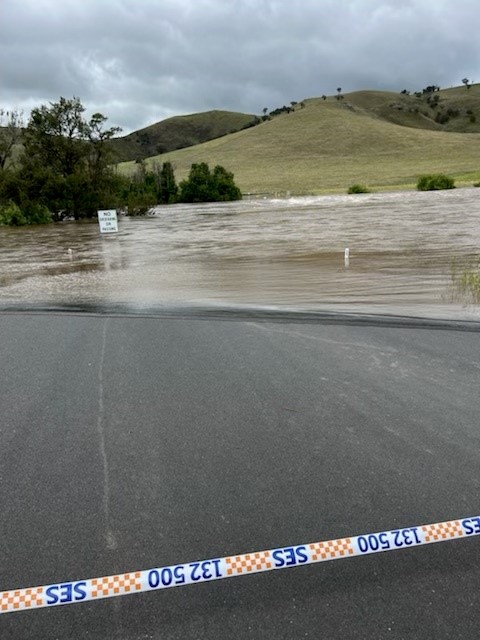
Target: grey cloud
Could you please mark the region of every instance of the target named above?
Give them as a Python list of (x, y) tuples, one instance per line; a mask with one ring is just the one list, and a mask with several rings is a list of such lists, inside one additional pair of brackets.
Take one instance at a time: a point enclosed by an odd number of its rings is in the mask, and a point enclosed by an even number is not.
[(110, 122), (131, 130), (174, 114), (220, 108), (259, 113), (265, 105), (271, 108), (307, 97), (335, 92), (337, 85), (347, 91), (364, 88), (417, 89), (434, 82), (447, 87), (475, 74), (480, 60), (480, 46), (471, 27), (477, 22), (477, 2), (469, 0), (343, 0), (140, 0), (22, 0), (2, 0), (0, 7), (0, 62), (3, 72), (1, 101), (4, 106), (28, 107), (67, 96), (78, 95), (90, 110), (106, 113)]

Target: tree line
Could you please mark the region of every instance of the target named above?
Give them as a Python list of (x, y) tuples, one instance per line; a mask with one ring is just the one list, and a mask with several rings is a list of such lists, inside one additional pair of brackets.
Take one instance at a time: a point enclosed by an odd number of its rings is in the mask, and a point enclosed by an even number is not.
[(107, 127), (107, 117), (97, 112), (89, 118), (85, 118), (85, 108), (78, 98), (66, 99), (61, 97), (59, 101), (33, 109), (28, 124), (24, 128), (20, 113), (0, 110), (0, 224), (35, 224), (71, 218), (94, 218), (98, 209), (121, 208), (131, 215), (143, 214), (155, 205), (179, 202), (202, 202), (236, 200), (241, 198), (241, 192), (235, 184), (233, 174), (219, 165), (211, 171), (206, 163), (193, 164), (188, 178), (177, 184), (172, 164), (167, 162), (149, 167), (142, 161), (133, 176), (120, 175), (115, 166), (115, 158), (111, 146), (111, 139), (122, 130), (118, 127)]

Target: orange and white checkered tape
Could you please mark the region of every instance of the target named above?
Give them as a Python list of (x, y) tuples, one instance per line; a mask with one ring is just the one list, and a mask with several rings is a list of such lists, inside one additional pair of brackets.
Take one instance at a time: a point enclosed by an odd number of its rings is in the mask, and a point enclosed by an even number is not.
[(480, 535), (480, 515), (463, 519), (367, 534), (300, 545), (171, 566), (79, 581), (0, 592), (0, 614), (5, 613), (86, 601), (185, 585), (307, 564), (399, 549), (410, 549), (415, 546)]
[(100, 578), (95, 578), (91, 580), (91, 590), (92, 598), (104, 597), (108, 597), (116, 595), (122, 595), (134, 591), (138, 591), (142, 589), (141, 576), (142, 578), (142, 572), (136, 572), (134, 573), (129, 573)]
[(458, 520), (428, 525), (421, 526), (425, 539), (425, 543), (434, 542), (455, 538), (462, 537), (464, 534), (463, 528), (459, 520)]
[(334, 559), (351, 555), (354, 555), (355, 552), (350, 538), (341, 539), (322, 542), (312, 543), (308, 545), (311, 553), (312, 562)]
[(40, 607), (44, 606), (44, 587), (37, 587), (35, 588), (30, 588), (4, 592), (0, 594), (0, 612), (6, 612)]
[(224, 558), (227, 566), (227, 576), (240, 575), (249, 572), (258, 572), (268, 570), (273, 568), (273, 561), (270, 551), (265, 551)]

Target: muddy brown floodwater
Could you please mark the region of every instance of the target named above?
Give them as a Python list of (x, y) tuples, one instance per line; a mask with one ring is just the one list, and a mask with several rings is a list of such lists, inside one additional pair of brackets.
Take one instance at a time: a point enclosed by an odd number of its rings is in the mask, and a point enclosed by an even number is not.
[[(400, 313), (410, 315), (480, 317), (479, 306), (462, 299), (452, 286), (452, 262), (467, 263), (480, 254), (480, 188), (427, 193), (405, 192), (351, 196), (338, 195), (270, 200), (247, 200), (235, 203), (158, 207), (154, 216), (143, 218), (120, 218), (118, 235), (100, 236), (97, 223), (68, 223), (30, 228), (0, 228), (0, 294), (2, 305), (106, 305), (117, 304), (137, 309), (178, 305), (204, 305), (274, 307), (297, 309)], [(345, 266), (344, 251), (348, 246), (350, 253), (349, 265)]]

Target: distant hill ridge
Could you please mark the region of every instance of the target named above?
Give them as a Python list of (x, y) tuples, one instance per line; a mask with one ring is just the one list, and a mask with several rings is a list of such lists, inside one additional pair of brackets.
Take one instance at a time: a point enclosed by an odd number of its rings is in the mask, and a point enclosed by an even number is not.
[[(480, 132), (480, 95), (478, 89), (479, 85), (471, 85), (469, 89), (464, 86), (423, 93), (398, 93), (370, 90), (360, 91), (326, 97), (326, 101), (343, 102), (343, 106), (352, 105), (371, 115), (399, 125), (425, 129), (458, 132)], [(262, 116), (221, 110), (210, 111), (169, 118), (114, 140), (114, 145), (119, 161), (138, 160), (199, 144), (253, 126), (261, 121)], [(294, 107), (282, 107), (291, 111), (302, 108), (302, 103), (293, 102)], [(266, 114), (282, 110), (272, 107)]]
[[(448, 172), (461, 181), (478, 181), (480, 177), (480, 84), (414, 94), (374, 91), (363, 91), (306, 99), (285, 110), (272, 108), (279, 115), (267, 116), (257, 125), (189, 147), (152, 156), (147, 163), (173, 161), (178, 179), (184, 178), (193, 162), (207, 162), (212, 165), (219, 164), (234, 172), (236, 182), (244, 192), (317, 193), (334, 189), (342, 189), (356, 182), (361, 182), (378, 188), (413, 184), (421, 173)], [(135, 170), (135, 163), (124, 163), (119, 165), (121, 171), (130, 173)], [(191, 118), (203, 115), (208, 120), (209, 114), (197, 114)]]
[(113, 139), (113, 147), (119, 161), (140, 160), (150, 156), (191, 146), (241, 130), (255, 123), (255, 115), (226, 111), (214, 110), (206, 112), (182, 116), (175, 116), (159, 122), (125, 136)]

